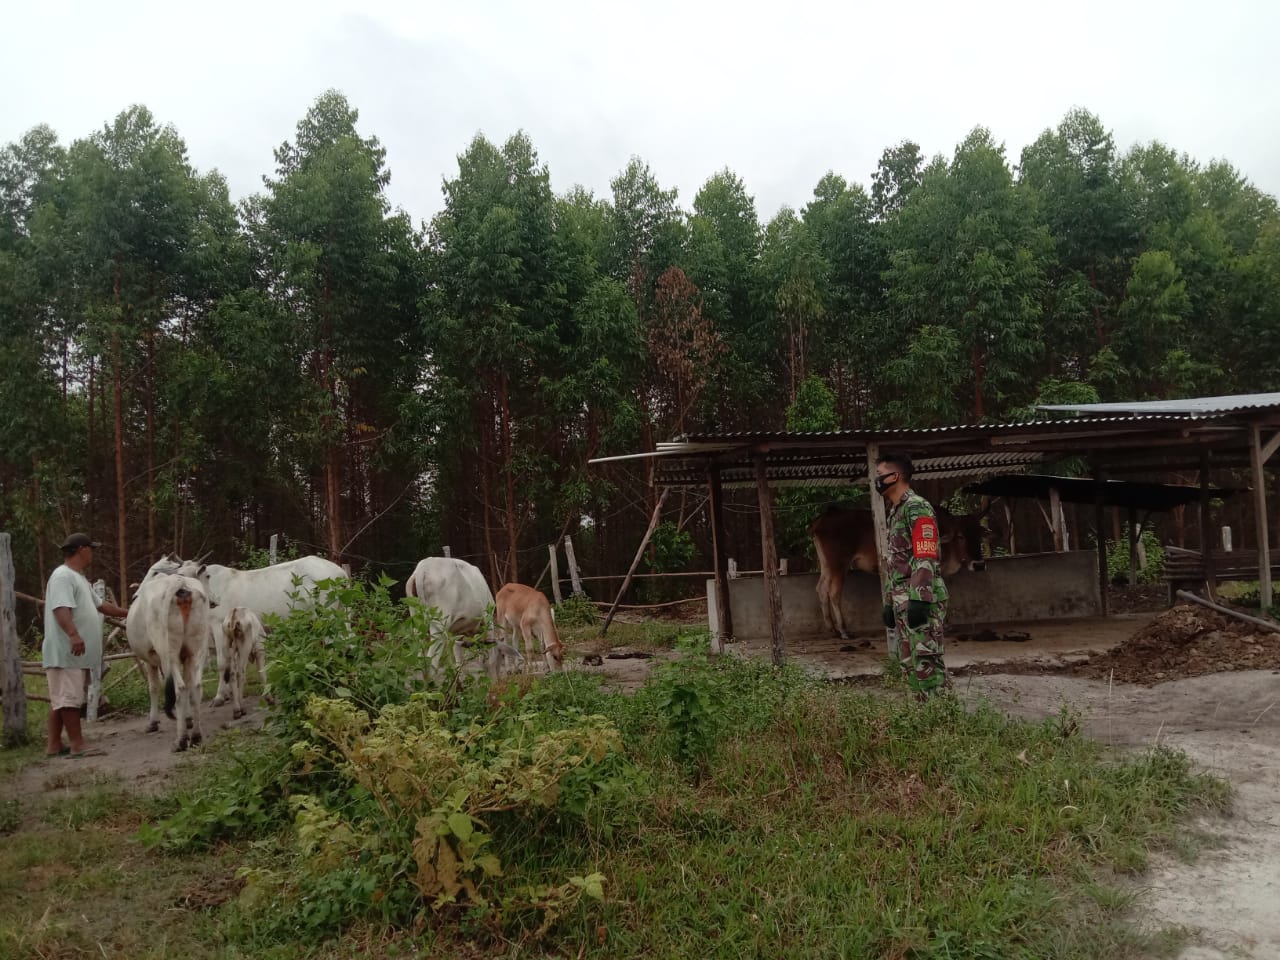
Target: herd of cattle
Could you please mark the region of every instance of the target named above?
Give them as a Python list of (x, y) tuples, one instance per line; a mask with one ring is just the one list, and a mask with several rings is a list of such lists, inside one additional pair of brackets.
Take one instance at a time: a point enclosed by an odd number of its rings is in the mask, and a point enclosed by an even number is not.
[[(166, 555), (147, 571), (131, 604), (125, 626), (128, 642), (150, 687), (149, 733), (159, 729), (161, 693), (164, 689), (164, 711), (176, 724), (174, 748), (180, 751), (201, 742), (202, 676), (211, 644), (214, 650), (219, 675), (215, 706), (231, 700), (235, 718), (245, 715), (243, 697), (246, 669), (251, 662), (264, 671), (266, 653), (264, 616), (288, 616), (293, 609), (312, 610), (317, 600), (316, 586), (323, 581), (347, 579), (344, 569), (316, 555), (253, 570), (243, 570)], [(406, 595), (437, 611), (426, 655), (428, 662), (438, 664), (448, 638), (453, 638), (454, 663), (463, 664), (467, 645), (475, 644), (485, 650), (484, 667), (495, 680), (504, 665), (533, 659), (535, 640), (549, 669), (562, 669), (563, 652), (550, 604), (540, 591), (514, 582), (503, 587), (495, 598), (479, 569), (461, 559), (431, 556), (419, 562), (406, 587)], [(484, 636), (488, 607), (495, 606), (494, 629)], [(524, 646), (524, 654), (501, 637), (502, 632)]]
[[(166, 555), (148, 570), (130, 607), (126, 625), (128, 641), (148, 682), (151, 700), (148, 732), (159, 730), (160, 694), (163, 685), (165, 714), (176, 721), (175, 750), (200, 742), (201, 679), (210, 645), (214, 648), (219, 673), (215, 706), (231, 700), (235, 717), (244, 716), (243, 693), (247, 666), (254, 662), (261, 673), (265, 666), (264, 617), (314, 607), (317, 583), (348, 577), (342, 567), (315, 555), (254, 570), (240, 570)], [(548, 669), (562, 669), (564, 654), (548, 599), (538, 590), (515, 582), (503, 586), (495, 596), (478, 568), (458, 558), (429, 557), (420, 561), (405, 586), (406, 596), (440, 612), (433, 622), (426, 657), (428, 664), (439, 664), (452, 637), (454, 663), (463, 664), (468, 645), (482, 649), (484, 670), (495, 680), (507, 665), (532, 662), (537, 647)], [(852, 569), (875, 574), (879, 560), (871, 511), (832, 507), (809, 525), (819, 563), (818, 598), (824, 621), (833, 635), (848, 639), (841, 601), (845, 574)], [(984, 533), (977, 516), (955, 516), (939, 510), (943, 576), (981, 564)], [(485, 633), (489, 607), (495, 608), (491, 631)]]

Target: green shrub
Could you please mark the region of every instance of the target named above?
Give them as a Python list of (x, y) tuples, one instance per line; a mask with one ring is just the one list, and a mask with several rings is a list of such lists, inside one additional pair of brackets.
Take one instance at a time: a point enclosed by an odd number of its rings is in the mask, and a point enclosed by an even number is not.
[[(1146, 553), (1146, 566), (1139, 571), (1138, 578), (1140, 584), (1149, 584), (1161, 582), (1164, 574), (1165, 554), (1163, 546), (1154, 530), (1147, 528), (1142, 530), (1141, 541)], [(1130, 562), (1128, 536), (1128, 528), (1126, 524), (1124, 540), (1107, 542), (1108, 579), (1112, 579), (1122, 574), (1127, 577), (1130, 570)]]
[(553, 608), (557, 626), (591, 626), (597, 624), (600, 618), (598, 610), (590, 598), (584, 595), (574, 595), (564, 599), (559, 603), (555, 604)]

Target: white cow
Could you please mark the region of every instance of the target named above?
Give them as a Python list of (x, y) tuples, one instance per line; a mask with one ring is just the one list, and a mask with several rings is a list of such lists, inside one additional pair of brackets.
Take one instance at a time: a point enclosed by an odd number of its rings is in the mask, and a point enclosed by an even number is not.
[[(246, 608), (261, 617), (271, 614), (287, 617), (293, 609), (311, 610), (316, 606), (315, 585), (320, 581), (336, 579), (347, 580), (347, 575), (343, 568), (319, 556), (308, 556), (257, 569), (241, 570), (216, 564), (207, 565), (210, 602), (217, 607), (211, 622), (211, 634), (219, 676), (218, 690), (212, 702), (213, 706), (219, 706), (231, 699), (227, 658), (222, 627), (231, 608)], [(160, 574), (191, 570), (190, 565), (200, 561), (183, 561), (175, 556), (164, 556), (151, 567), (144, 580)], [(295, 588), (294, 577), (301, 581)], [(298, 593), (296, 601), (290, 596)]]
[(252, 610), (242, 607), (235, 607), (230, 609), (221, 627), (227, 663), (221, 674), (221, 682), (229, 685), (233, 707), (233, 717), (238, 718), (244, 716), (243, 695), (248, 664), (253, 661), (257, 666), (260, 676), (265, 679), (265, 650), (263, 638), (265, 633), (261, 620)]
[(418, 563), (405, 588), (407, 597), (415, 598), (428, 608), (436, 608), (441, 614), (440, 621), (433, 623), (428, 658), (435, 663), (439, 662), (445, 640), (444, 632), (454, 636), (454, 661), (461, 666), (465, 638), (476, 638), (490, 647), (484, 665), (491, 679), (497, 679), (503, 660), (517, 661), (522, 659), (518, 651), (493, 634), (492, 628), (486, 629), (486, 616), (494, 601), (493, 594), (479, 569), (463, 560), (445, 557), (427, 557)]
[(161, 679), (165, 687), (165, 714), (176, 721), (175, 750), (181, 751), (202, 741), (200, 714), (203, 669), (208, 652), (209, 604), (205, 583), (200, 578), (175, 574), (150, 575), (141, 585), (127, 615), (126, 630), (130, 646), (148, 683), (150, 698), (149, 733), (159, 729), (159, 696)]
[(495, 619), (498, 627), (508, 632), (517, 646), (522, 642), (526, 661), (532, 662), (534, 654), (534, 640), (540, 644), (548, 670), (563, 669), (563, 646), (559, 638), (555, 623), (554, 612), (542, 591), (517, 583), (508, 583), (499, 590), (495, 602)]

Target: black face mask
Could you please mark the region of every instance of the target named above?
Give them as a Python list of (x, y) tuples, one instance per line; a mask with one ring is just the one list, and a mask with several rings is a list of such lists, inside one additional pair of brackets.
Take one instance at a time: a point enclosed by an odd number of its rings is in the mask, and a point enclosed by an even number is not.
[(875, 485), (877, 492), (883, 495), (891, 487), (896, 483), (899, 474), (895, 472), (881, 476), (877, 476), (875, 480)]

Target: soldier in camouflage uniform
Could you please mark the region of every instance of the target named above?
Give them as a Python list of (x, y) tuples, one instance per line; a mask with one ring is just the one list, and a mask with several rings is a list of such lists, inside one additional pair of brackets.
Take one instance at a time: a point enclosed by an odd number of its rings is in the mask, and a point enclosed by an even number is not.
[(910, 458), (903, 453), (881, 457), (877, 465), (876, 488), (888, 502), (888, 543), (884, 558), (886, 581), (883, 618), (886, 628), (897, 631), (899, 656), (910, 686), (921, 700), (948, 686), (943, 653), (943, 632), (948, 596), (945, 584), (938, 569), (941, 545), (937, 521), (932, 505), (908, 486), (913, 471)]

